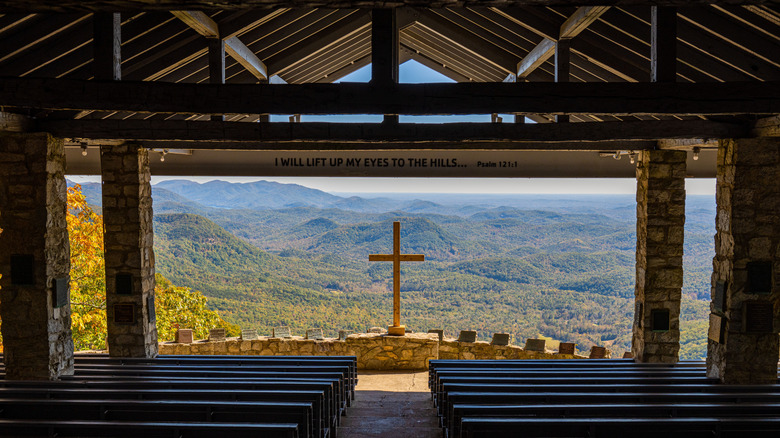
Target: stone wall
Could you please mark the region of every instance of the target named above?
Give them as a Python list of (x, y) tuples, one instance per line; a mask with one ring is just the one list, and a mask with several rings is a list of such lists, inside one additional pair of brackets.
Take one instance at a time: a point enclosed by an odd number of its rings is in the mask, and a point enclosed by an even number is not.
[[(780, 213), (780, 139), (756, 139), (722, 140), (718, 152), (716, 233), (715, 239), (716, 255), (713, 261), (711, 319), (710, 338), (708, 342), (707, 373), (709, 377), (718, 378), (725, 383), (773, 383), (777, 380), (778, 334), (780, 327)], [(747, 306), (756, 304), (766, 310), (766, 317), (760, 318), (770, 326), (756, 329), (745, 322)], [(756, 290), (749, 272), (756, 264), (764, 266), (769, 277), (767, 290)], [(722, 299), (718, 300), (718, 289), (722, 290)]]
[(493, 345), (487, 342), (479, 341), (473, 343), (467, 342), (462, 342), (452, 339), (445, 339), (440, 342), (439, 349), (439, 359), (454, 359), (477, 360), (500, 359), (568, 359), (583, 358), (585, 356), (565, 354), (561, 354), (548, 350), (543, 352), (539, 351), (528, 351), (518, 346), (510, 345), (505, 346)]
[(102, 186), (102, 201), (105, 230), (105, 267), (106, 271), (107, 339), (110, 355), (121, 357), (155, 357), (158, 347), (155, 314), (153, 310), (154, 294), (154, 284), (153, 219), (148, 150), (134, 145), (122, 145), (101, 148)]
[[(68, 289), (70, 265), (70, 251), (66, 220), (67, 191), (64, 175), (65, 159), (62, 141), (43, 134), (0, 134), (0, 228), (4, 229), (0, 235), (0, 304), (6, 377), (10, 379), (55, 379), (60, 375), (73, 373), (73, 345), (71, 335), (71, 310)], [(57, 279), (62, 287), (59, 302), (55, 304)]]
[(364, 333), (350, 335), (344, 340), (333, 339), (317, 340), (308, 340), (298, 337), (287, 339), (262, 337), (256, 340), (244, 340), (233, 338), (218, 342), (198, 341), (191, 344), (169, 342), (160, 344), (159, 354), (194, 355), (312, 355), (333, 356), (344, 355), (357, 356), (358, 369), (373, 370), (420, 370), (428, 368), (428, 362), (433, 359), (564, 359), (583, 358), (583, 356), (565, 355), (549, 352), (540, 352), (526, 351), (516, 346), (495, 346), (485, 342), (469, 343), (446, 339), (440, 342), (437, 334), (408, 333), (404, 336), (390, 336), (385, 334)]
[(684, 235), (686, 156), (686, 151), (659, 150), (641, 152), (637, 166), (637, 228), (635, 308), (632, 343), (632, 352), (637, 361), (674, 363), (678, 361), (679, 343), (679, 320), (683, 274), (682, 264)]

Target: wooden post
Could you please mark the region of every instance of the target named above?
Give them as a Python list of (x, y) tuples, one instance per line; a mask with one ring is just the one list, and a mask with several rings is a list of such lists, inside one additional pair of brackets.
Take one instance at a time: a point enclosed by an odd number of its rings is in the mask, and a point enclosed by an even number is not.
[[(225, 42), (220, 38), (212, 38), (208, 40), (209, 68), (209, 82), (212, 84), (225, 84)], [(224, 121), (224, 115), (211, 115), (211, 121)]]
[[(570, 82), (570, 38), (560, 38), (555, 47), (555, 53), (554, 57), (555, 61), (555, 82)], [(556, 115), (556, 123), (565, 123), (569, 122), (569, 115)]]
[(677, 35), (677, 12), (675, 7), (667, 7), (651, 6), (651, 82), (676, 82), (676, 61), (677, 55), (676, 51)]
[(93, 73), (96, 80), (110, 80), (117, 81), (121, 80), (121, 18), (120, 13), (104, 13), (95, 13), (93, 19)]
[[(373, 9), (372, 14), (372, 85), (389, 88), (398, 83), (399, 73), (398, 65), (399, 49), (399, 34), (395, 9)], [(384, 123), (398, 124), (398, 114), (385, 114)]]

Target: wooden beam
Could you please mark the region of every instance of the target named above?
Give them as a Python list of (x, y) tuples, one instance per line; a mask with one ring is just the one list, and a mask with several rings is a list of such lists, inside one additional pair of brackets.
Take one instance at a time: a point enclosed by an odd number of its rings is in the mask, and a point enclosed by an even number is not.
[[(264, 63), (243, 43), (236, 36), (232, 36), (224, 40), (226, 52), (258, 79), (267, 80), (268, 76), (267, 69)], [(172, 11), (172, 14), (181, 20), (195, 31), (207, 38), (221, 38), (218, 24), (207, 15), (201, 11), (188, 11)]]
[[(209, 39), (208, 47), (209, 63), (209, 84), (225, 84), (225, 42), (221, 39)], [(211, 115), (211, 120), (216, 121), (224, 121), (224, 115), (219, 114), (217, 115)]]
[(608, 6), (582, 6), (577, 9), (561, 26), (559, 34), (559, 39), (568, 38), (573, 38), (585, 30), (589, 25), (595, 21), (605, 12), (611, 7)]
[(377, 9), (372, 12), (372, 34), (371, 38), (372, 50), (372, 84), (379, 87), (387, 87), (398, 83), (399, 34), (396, 19), (396, 12), (392, 9)]
[(209, 59), (209, 84), (225, 84), (225, 44), (223, 40), (219, 39), (213, 39), (209, 41), (208, 49)]
[[(482, 151), (486, 149), (500, 151), (581, 151), (652, 150), (657, 148), (658, 142), (647, 140), (542, 142), (536, 141), (485, 141), (453, 142), (444, 141), (434, 142), (405, 142), (401, 141), (376, 143), (332, 141), (287, 141), (283, 142), (269, 141), (255, 142), (239, 141), (203, 141), (138, 140), (131, 142), (150, 149), (171, 148), (208, 151), (267, 151), (271, 150), (286, 151), (370, 151), (374, 150), (407, 151), (432, 150), (467, 150)], [(86, 143), (90, 146), (103, 146), (114, 143), (123, 144), (125, 140), (103, 140), (79, 139), (81, 143)]]
[[(555, 83), (563, 83), (570, 82), (571, 60), (571, 50), (570, 48), (571, 38), (563, 38), (558, 40), (555, 49)], [(560, 114), (556, 116), (556, 123), (565, 123), (569, 122), (569, 116), (564, 114)]]
[(668, 150), (684, 150), (689, 151), (694, 149), (692, 148), (709, 149), (718, 149), (719, 139), (703, 138), (690, 138), (688, 139), (662, 139), (658, 141), (658, 148)]
[(93, 19), (93, 74), (96, 79), (101, 80), (112, 80), (116, 81), (121, 80), (121, 18), (119, 13), (106, 13), (102, 12), (94, 14)]
[(261, 80), (266, 80), (268, 77), (267, 66), (256, 56), (254, 52), (245, 45), (236, 37), (232, 37), (225, 40), (225, 51), (252, 74), (252, 75)]
[[(120, 0), (116, 1), (94, 0), (0, 0), (0, 11), (15, 12), (116, 11), (137, 11), (141, 10), (160, 11), (168, 11), (185, 9), (218, 10), (261, 9), (276, 9), (289, 7), (291, 2), (286, 0), (234, 0), (230, 1), (218, 0)], [(715, 4), (731, 5), (738, 4), (765, 4), (768, 0), (611, 0), (607, 1), (601, 0), (436, 0), (429, 1), (416, 0), (312, 0), (293, 2), (298, 7), (336, 8), (340, 9), (357, 8), (393, 8), (405, 6), (438, 8), (477, 7), (549, 6), (564, 6), (601, 5), (605, 3), (622, 6), (641, 5), (657, 5), (680, 6)]]
[(111, 82), (45, 78), (0, 77), (0, 106), (60, 110), (98, 110), (155, 113), (234, 114), (408, 114), (412, 115), (509, 113), (623, 115), (664, 114), (689, 115), (780, 114), (780, 82), (694, 83), (464, 83), (398, 84), (389, 88), (357, 83), (272, 85), (266, 84), (231, 84), (221, 85), (127, 81)]
[(414, 143), (424, 149), (428, 143), (460, 143), (469, 144), (473, 142), (509, 144), (531, 142), (622, 141), (690, 138), (729, 138), (744, 137), (748, 130), (746, 125), (700, 120), (677, 121), (593, 122), (557, 124), (471, 123), (447, 124), (405, 124), (297, 123), (254, 123), (209, 121), (127, 120), (73, 120), (39, 121), (36, 128), (63, 138), (86, 138), (103, 140), (200, 141), (217, 143), (223, 141), (254, 143), (258, 145), (265, 142), (278, 143), (302, 141), (334, 143), (355, 143), (357, 147), (371, 143), (377, 146), (388, 146), (397, 143)]
[[(372, 60), (371, 69), (372, 73), (371, 84), (376, 87), (385, 88), (392, 88), (398, 83), (399, 75), (399, 53), (400, 45), (396, 9), (373, 9), (372, 14), (371, 45)], [(390, 125), (397, 125), (399, 121), (398, 113), (384, 113), (384, 123)]]
[(217, 20), (222, 37), (227, 38), (234, 36), (239, 36), (252, 30), (272, 19), (287, 13), (290, 9), (283, 8), (269, 11), (267, 10), (262, 11), (252, 10), (236, 11), (228, 15), (221, 14)]
[[(561, 25), (558, 37), (558, 39), (571, 39), (578, 35), (610, 8), (607, 6), (599, 6), (597, 7), (580, 7)], [(531, 52), (518, 63), (517, 70), (517, 74), (518, 78), (525, 78), (538, 67), (542, 65), (555, 54), (555, 42), (550, 38), (545, 37)]]
[(532, 72), (542, 65), (555, 54), (555, 41), (545, 38), (517, 64), (517, 78), (525, 78)]
[(677, 62), (677, 12), (676, 8), (670, 7), (651, 6), (651, 81), (656, 82), (675, 82), (677, 74), (676, 64)]

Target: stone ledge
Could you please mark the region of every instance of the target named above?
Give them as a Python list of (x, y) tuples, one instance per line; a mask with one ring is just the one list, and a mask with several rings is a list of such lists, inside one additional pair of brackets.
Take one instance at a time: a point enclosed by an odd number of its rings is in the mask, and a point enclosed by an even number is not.
[(480, 341), (474, 343), (458, 342), (449, 338), (439, 342), (437, 333), (408, 333), (404, 336), (392, 336), (384, 334), (366, 333), (350, 334), (344, 341), (329, 337), (323, 340), (308, 340), (301, 337), (281, 338), (261, 337), (255, 340), (242, 340), (238, 338), (229, 338), (224, 341), (213, 342), (207, 341), (197, 341), (191, 344), (170, 342), (160, 343), (159, 353), (165, 355), (286, 355), (339, 356), (344, 355), (357, 356), (358, 369), (371, 370), (427, 370), (429, 361), (435, 359), (585, 359), (585, 356), (562, 354), (551, 352), (527, 351), (517, 345), (499, 346)]

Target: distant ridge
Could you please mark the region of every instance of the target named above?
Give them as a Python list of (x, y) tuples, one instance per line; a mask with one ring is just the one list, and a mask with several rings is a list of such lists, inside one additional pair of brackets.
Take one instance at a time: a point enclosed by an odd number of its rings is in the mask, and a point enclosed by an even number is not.
[(303, 206), (327, 207), (343, 198), (318, 190), (294, 184), (284, 184), (275, 182), (261, 181), (246, 183), (233, 183), (217, 180), (201, 184), (196, 182), (185, 180), (169, 180), (155, 184), (154, 188), (161, 188), (173, 192), (209, 207), (222, 208), (273, 209)]

